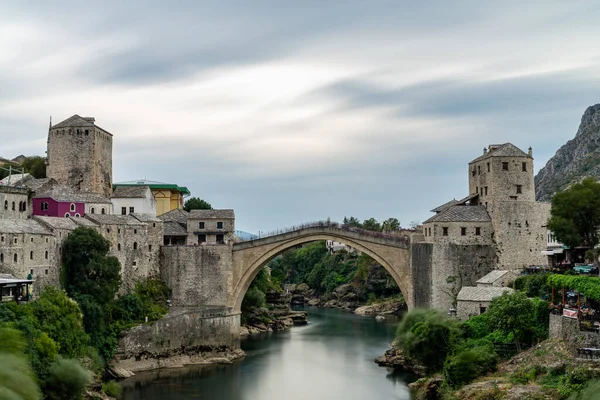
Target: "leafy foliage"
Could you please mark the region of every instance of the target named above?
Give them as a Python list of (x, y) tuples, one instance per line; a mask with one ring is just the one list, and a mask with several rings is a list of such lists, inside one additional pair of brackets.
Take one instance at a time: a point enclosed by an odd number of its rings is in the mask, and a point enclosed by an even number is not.
[(91, 374), (75, 360), (59, 359), (54, 365), (51, 370), (48, 378), (43, 388), (43, 391), (47, 400), (59, 400), (70, 399), (75, 400), (82, 399), (85, 388), (91, 381)]
[(486, 344), (462, 349), (455, 354), (447, 358), (443, 370), (446, 381), (452, 388), (457, 388), (472, 381), (478, 377), (494, 370), (495, 370), (498, 361), (498, 357), (494, 350), (490, 342)]
[(111, 397), (117, 398), (117, 399), (121, 397), (123, 391), (121, 386), (115, 381), (111, 381), (104, 383), (102, 386), (102, 391), (107, 395)]
[(551, 216), (548, 223), (548, 228), (553, 231), (558, 241), (563, 243), (570, 247), (586, 245), (594, 249), (598, 242), (598, 232), (600, 228), (600, 183), (596, 182), (595, 178), (590, 177), (555, 195), (552, 200)]
[(265, 306), (265, 293), (257, 287), (253, 287), (248, 290), (245, 295), (242, 302), (242, 311), (247, 311), (253, 308), (259, 308)]
[(121, 282), (120, 273), (120, 262), (114, 257), (107, 255), (111, 244), (97, 232), (90, 228), (81, 227), (74, 230), (64, 242), (62, 254), (63, 260), (63, 276), (65, 289), (70, 296), (75, 298), (79, 295), (90, 295), (100, 304), (106, 304), (113, 300)]
[(24, 353), (25, 343), (21, 334), (18, 330), (8, 328), (0, 326), (0, 399), (38, 400), (42, 397), (30, 366)]
[(548, 284), (558, 288), (565, 288), (575, 290), (592, 299), (600, 301), (600, 278), (580, 275), (568, 275), (554, 274), (547, 277)]
[(455, 320), (450, 319), (444, 314), (438, 310), (427, 310), (415, 309), (406, 314), (404, 318), (398, 326), (396, 338), (403, 351), (410, 357), (418, 361), (427, 368), (429, 372), (440, 371), (448, 354), (450, 354), (457, 342), (461, 333), (458, 324)]
[(68, 297), (65, 292), (49, 285), (44, 290), (36, 301), (28, 303), (26, 306), (31, 308), (33, 314), (37, 320), (39, 329), (49, 336), (58, 346), (61, 354), (68, 358), (74, 358), (79, 357), (85, 354), (89, 340), (83, 326), (81, 311), (77, 303)]
[(539, 297), (546, 300), (549, 300), (551, 295), (551, 285), (548, 284), (548, 278), (551, 274), (543, 273), (521, 276), (520, 276), (508, 285), (516, 290), (526, 293), (525, 294), (529, 297)]
[(202, 199), (196, 197), (192, 197), (185, 201), (183, 209), (186, 211), (197, 210), (211, 210), (212, 208), (211, 204)]
[(44, 157), (36, 156), (27, 157), (27, 158), (21, 162), (21, 166), (25, 171), (29, 173), (35, 178), (46, 178), (46, 163)]
[(382, 222), (384, 223), (380, 223), (374, 218), (370, 218), (365, 220), (361, 223), (357, 218), (352, 216), (350, 217), (344, 217), (343, 222), (346, 225), (367, 230), (380, 232), (383, 231), (388, 232), (397, 231), (401, 229), (400, 223), (397, 218), (389, 218)]

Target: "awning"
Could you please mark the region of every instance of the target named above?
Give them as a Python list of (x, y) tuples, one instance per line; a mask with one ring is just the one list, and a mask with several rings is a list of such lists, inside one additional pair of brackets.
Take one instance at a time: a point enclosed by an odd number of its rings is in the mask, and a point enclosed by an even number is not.
[(563, 253), (563, 249), (561, 248), (559, 249), (555, 249), (553, 250), (553, 254), (561, 254)]
[(541, 251), (541, 253), (542, 255), (551, 256), (554, 254), (554, 251), (550, 250), (544, 250), (546, 251)]

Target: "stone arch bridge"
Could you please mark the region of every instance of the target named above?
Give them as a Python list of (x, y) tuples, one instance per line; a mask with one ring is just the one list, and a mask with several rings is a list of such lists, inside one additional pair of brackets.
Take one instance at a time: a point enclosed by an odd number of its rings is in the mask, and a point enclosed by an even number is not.
[(345, 244), (370, 256), (385, 268), (398, 285), (406, 300), (409, 308), (413, 308), (413, 297), (412, 274), (410, 266), (410, 236), (406, 234), (395, 235), (378, 233), (327, 222), (319, 222), (291, 228), (286, 231), (253, 240), (240, 242), (233, 245), (233, 258), (232, 291), (227, 305), (235, 312), (239, 312), (244, 295), (257, 274), (269, 261), (286, 250), (310, 242), (325, 240), (333, 240)]

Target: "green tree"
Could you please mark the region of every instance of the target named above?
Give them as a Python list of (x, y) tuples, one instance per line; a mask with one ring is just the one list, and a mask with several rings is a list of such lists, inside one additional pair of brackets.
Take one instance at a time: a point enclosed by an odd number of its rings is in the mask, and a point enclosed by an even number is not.
[(427, 368), (428, 372), (433, 372), (440, 371), (448, 354), (451, 352), (461, 336), (461, 331), (457, 321), (448, 318), (445, 314), (438, 310), (413, 309), (406, 314), (397, 329), (396, 338), (402, 350), (410, 357), (418, 361)]
[(198, 210), (209, 210), (213, 209), (210, 203), (209, 203), (202, 199), (195, 197), (191, 197), (190, 199), (186, 200), (183, 207), (185, 211)]
[(390, 232), (397, 231), (401, 229), (400, 223), (397, 218), (387, 218), (382, 224), (382, 230), (386, 232)]
[(343, 223), (352, 227), (362, 228), (362, 225), (358, 219), (352, 216), (348, 218), (344, 216)]
[(522, 292), (517, 292), (509, 294), (505, 291), (502, 295), (493, 299), (486, 313), (489, 327), (495, 329), (500, 330), (506, 334), (513, 334), (517, 347), (520, 352), (520, 345), (527, 336), (533, 330), (536, 323), (536, 308), (531, 300)]
[(555, 195), (552, 200), (551, 215), (548, 223), (548, 227), (555, 235), (557, 240), (572, 248), (579, 246), (586, 245), (594, 249), (598, 242), (598, 232), (600, 228), (600, 183), (596, 182), (595, 178), (590, 177)]
[(0, 327), (0, 399), (31, 400), (40, 400), (41, 394), (30, 366), (24, 353), (25, 343), (20, 332), (18, 330)]
[(487, 344), (462, 348), (453, 355), (448, 358), (444, 364), (444, 376), (448, 384), (453, 388), (457, 388), (472, 381), (478, 377), (494, 370), (498, 361), (498, 356), (495, 352), (492, 344), (488, 342)]
[(21, 164), (21, 166), (25, 171), (29, 173), (35, 178), (46, 178), (46, 162), (45, 158), (38, 156), (32, 156), (26, 158)]
[(75, 358), (83, 356), (86, 352), (87, 347), (89, 342), (89, 338), (84, 329), (82, 318), (81, 311), (77, 303), (68, 297), (65, 292), (49, 285), (44, 290), (36, 301), (28, 303), (26, 307), (31, 307), (33, 314), (37, 320), (40, 328), (46, 334), (58, 345), (60, 354), (69, 358)]
[(100, 304), (106, 304), (113, 300), (121, 282), (120, 271), (120, 263), (116, 257), (107, 256), (111, 244), (97, 232), (90, 228), (81, 227), (74, 230), (64, 242), (62, 254), (63, 260), (62, 272), (65, 289), (71, 297), (76, 298), (80, 295), (90, 295)]
[(381, 224), (374, 218), (370, 218), (362, 222), (362, 228), (366, 230), (375, 231), (381, 231)]

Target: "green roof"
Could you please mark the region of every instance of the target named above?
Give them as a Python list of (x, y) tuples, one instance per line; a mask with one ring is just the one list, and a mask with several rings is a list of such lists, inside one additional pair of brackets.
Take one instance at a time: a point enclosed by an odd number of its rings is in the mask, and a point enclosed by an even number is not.
[(113, 183), (113, 189), (119, 186), (147, 186), (151, 189), (171, 189), (175, 190), (185, 195), (190, 195), (191, 193), (187, 187), (183, 187), (176, 184), (172, 184), (155, 181), (146, 180), (132, 181)]

